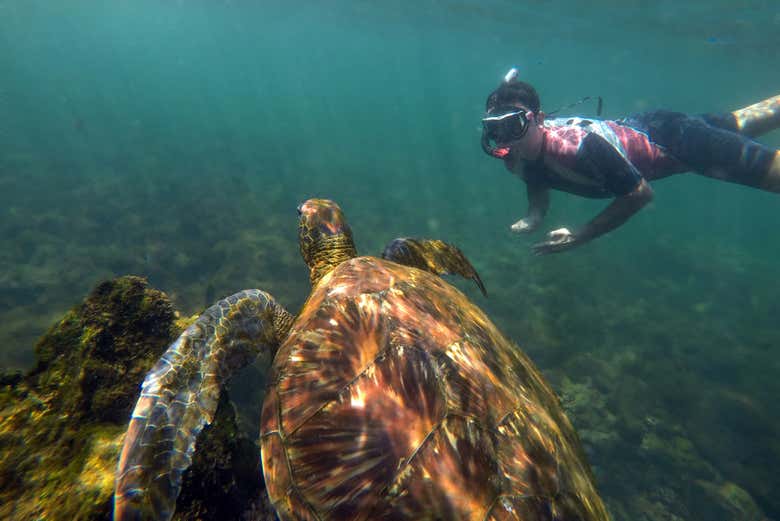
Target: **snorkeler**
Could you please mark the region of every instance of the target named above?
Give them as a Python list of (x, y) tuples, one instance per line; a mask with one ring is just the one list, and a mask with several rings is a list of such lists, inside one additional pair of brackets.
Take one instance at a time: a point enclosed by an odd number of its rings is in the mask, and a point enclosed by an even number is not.
[(524, 233), (537, 229), (548, 209), (550, 188), (590, 198), (613, 198), (612, 203), (576, 232), (563, 227), (549, 232), (546, 241), (533, 246), (533, 251), (538, 255), (565, 251), (586, 243), (620, 226), (653, 199), (653, 192), (648, 182), (692, 170), (708, 177), (780, 193), (780, 152), (749, 139), (780, 127), (780, 95), (730, 113), (695, 116), (664, 110), (649, 111), (618, 120), (585, 119), (578, 117), (547, 119), (540, 109), (540, 99), (533, 86), (517, 79), (517, 69), (511, 69), (497, 89), (488, 96), (483, 124), (482, 145), (485, 152), (504, 161), (506, 168), (527, 182), (528, 214), (510, 227), (513, 232)]

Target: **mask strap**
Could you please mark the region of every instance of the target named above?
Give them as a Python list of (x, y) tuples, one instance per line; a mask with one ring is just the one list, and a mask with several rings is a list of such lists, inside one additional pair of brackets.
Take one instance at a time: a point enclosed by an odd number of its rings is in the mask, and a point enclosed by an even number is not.
[(568, 105), (563, 106), (551, 112), (546, 113), (549, 116), (554, 115), (562, 110), (571, 108), (581, 104), (589, 100), (593, 99), (597, 99), (597, 108), (596, 115), (600, 117), (602, 113), (603, 101), (601, 96), (594, 97), (590, 96), (586, 96), (575, 102)]

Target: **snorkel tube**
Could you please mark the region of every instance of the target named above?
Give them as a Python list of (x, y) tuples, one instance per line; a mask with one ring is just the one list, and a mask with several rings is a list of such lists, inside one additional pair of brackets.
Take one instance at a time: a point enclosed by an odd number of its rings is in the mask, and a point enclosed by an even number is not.
[[(502, 159), (510, 153), (510, 148), (506, 147), (496, 147), (491, 144), (491, 140), (488, 136), (486, 128), (483, 126), (481, 141), (481, 145), (484, 152), (489, 155), (496, 158)], [(505, 75), (502, 82), (507, 83), (514, 79), (520, 74), (516, 67), (512, 67)]]

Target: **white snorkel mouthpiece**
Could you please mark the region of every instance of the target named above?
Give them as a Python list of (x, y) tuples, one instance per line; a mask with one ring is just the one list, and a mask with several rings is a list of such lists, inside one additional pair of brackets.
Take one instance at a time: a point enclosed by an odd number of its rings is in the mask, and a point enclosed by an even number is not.
[(504, 83), (507, 83), (514, 79), (519, 75), (519, 70), (515, 67), (513, 67), (505, 74), (504, 79)]

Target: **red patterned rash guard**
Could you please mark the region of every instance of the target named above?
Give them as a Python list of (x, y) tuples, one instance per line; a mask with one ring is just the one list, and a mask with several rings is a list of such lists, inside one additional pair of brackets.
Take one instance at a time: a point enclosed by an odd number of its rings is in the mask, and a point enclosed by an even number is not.
[[(524, 162), (521, 175), (526, 182), (591, 198), (605, 198), (625, 195), (634, 190), (642, 178), (651, 180), (687, 170), (685, 165), (667, 153), (663, 148), (650, 140), (646, 133), (614, 120), (598, 120), (573, 117), (549, 119), (544, 122), (545, 138), (542, 159), (534, 162)], [(507, 167), (515, 173), (518, 160), (510, 154), (504, 161)]]

